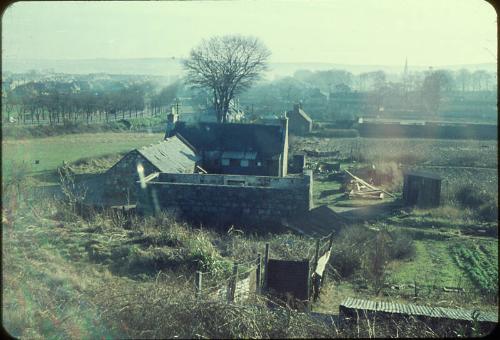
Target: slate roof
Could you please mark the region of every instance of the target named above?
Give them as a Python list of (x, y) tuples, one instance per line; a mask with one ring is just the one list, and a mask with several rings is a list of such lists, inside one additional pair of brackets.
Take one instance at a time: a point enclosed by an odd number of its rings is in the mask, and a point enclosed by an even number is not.
[(139, 153), (156, 167), (160, 171), (170, 173), (182, 173), (187, 171), (192, 172), (196, 163), (200, 158), (191, 147), (176, 136), (173, 136), (158, 143), (143, 147), (135, 150)]
[(261, 158), (271, 158), (284, 152), (284, 143), (282, 133), (282, 127), (275, 125), (224, 123), (226, 124), (213, 123), (203, 123), (187, 124), (179, 121), (176, 126), (172, 131), (168, 132), (166, 136), (173, 136), (179, 134), (199, 151), (205, 150), (210, 151), (215, 150), (225, 152), (225, 151), (242, 152), (256, 152)]

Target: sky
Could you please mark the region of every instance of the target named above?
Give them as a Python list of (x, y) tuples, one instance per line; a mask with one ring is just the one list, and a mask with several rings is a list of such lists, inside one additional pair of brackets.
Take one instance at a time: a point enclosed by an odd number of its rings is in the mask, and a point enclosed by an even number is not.
[(251, 35), (260, 38), (272, 53), (270, 62), (313, 62), (358, 65), (402, 65), (406, 58), (414, 65), (453, 65), (483, 63), (496, 63), (497, 47), (496, 13), (493, 7), (483, 0), (335, 0), (323, 1), (289, 0), (285, 1), (269, 0), (241, 1), (147, 1), (17, 2), (7, 8), (2, 17), (2, 54), (3, 58), (28, 59), (158, 58), (172, 57), (183, 58), (203, 39), (216, 35), (233, 34)]

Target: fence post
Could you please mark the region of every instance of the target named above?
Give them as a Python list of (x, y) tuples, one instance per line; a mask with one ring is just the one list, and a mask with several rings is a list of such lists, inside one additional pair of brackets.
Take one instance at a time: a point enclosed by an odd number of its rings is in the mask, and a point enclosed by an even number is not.
[(196, 297), (198, 300), (201, 296), (202, 284), (202, 272), (200, 271), (196, 271), (195, 285), (196, 287)]
[(264, 265), (264, 283), (263, 285), (264, 291), (267, 291), (268, 270), (269, 253), (270, 247), (269, 243), (266, 243), (265, 246)]
[(328, 250), (331, 250), (333, 243), (333, 231), (330, 235)]
[(235, 294), (237, 281), (238, 269), (238, 264), (236, 261), (233, 265), (233, 274), (228, 288), (228, 302), (234, 302), (235, 298)]
[(313, 270), (315, 270), (318, 264), (319, 256), (319, 252), (320, 240), (318, 239), (316, 239), (315, 250), (314, 262), (314, 266)]
[(261, 290), (261, 255), (259, 252), (257, 255), (256, 266), (257, 264), (256, 273), (256, 294), (259, 294)]

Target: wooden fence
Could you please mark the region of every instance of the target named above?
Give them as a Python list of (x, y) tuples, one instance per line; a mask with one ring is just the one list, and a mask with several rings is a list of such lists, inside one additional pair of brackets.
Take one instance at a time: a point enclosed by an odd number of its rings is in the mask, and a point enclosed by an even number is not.
[[(245, 263), (234, 263), (232, 274), (224, 279), (214, 279), (209, 276), (213, 273), (196, 272), (195, 281), (196, 296), (200, 299), (207, 299), (226, 300), (230, 302), (243, 302), (256, 295), (265, 295), (278, 304), (284, 304), (293, 308), (310, 310), (310, 302), (317, 299), (326, 275), (326, 266), (330, 258), (333, 239), (333, 233), (331, 236), (316, 240), (315, 256), (313, 260), (306, 259), (302, 261), (297, 261), (269, 259), (270, 245), (266, 242), (263, 264), (260, 252), (256, 258)], [(324, 247), (320, 247), (320, 242), (328, 240)], [(213, 282), (217, 283), (206, 286), (205, 282)]]

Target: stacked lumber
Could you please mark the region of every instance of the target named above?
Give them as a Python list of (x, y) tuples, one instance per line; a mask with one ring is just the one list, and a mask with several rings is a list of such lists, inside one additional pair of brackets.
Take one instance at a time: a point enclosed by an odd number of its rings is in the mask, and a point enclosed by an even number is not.
[(344, 171), (351, 177), (350, 184), (350, 188), (352, 189), (347, 192), (347, 196), (351, 199), (383, 199), (387, 196), (394, 197), (393, 195), (388, 192), (374, 186), (368, 183), (362, 179), (354, 175), (347, 170)]

